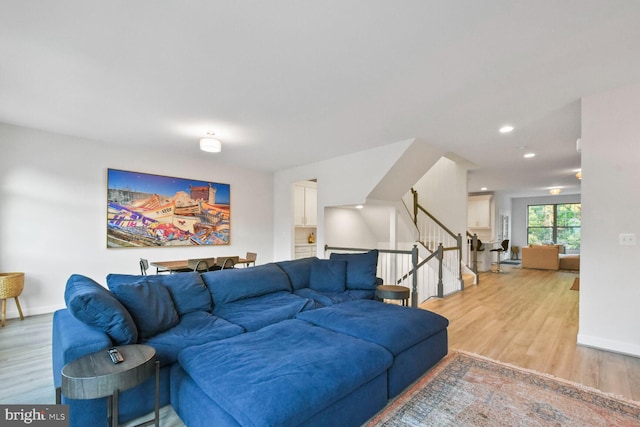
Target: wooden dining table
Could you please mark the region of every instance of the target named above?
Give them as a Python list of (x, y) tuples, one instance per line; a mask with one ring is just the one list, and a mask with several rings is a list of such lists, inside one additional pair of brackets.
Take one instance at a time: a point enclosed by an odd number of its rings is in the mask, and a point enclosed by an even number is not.
[[(150, 265), (156, 267), (158, 273), (170, 271), (171, 272), (190, 271), (194, 270), (196, 263), (201, 260), (206, 261), (209, 268), (216, 264), (218, 260), (222, 260), (228, 258), (236, 258), (231, 256), (225, 256), (223, 257), (216, 257), (188, 259), (169, 261), (158, 261), (150, 262)], [(238, 257), (235, 265), (241, 264), (246, 265), (255, 261), (244, 258)]]

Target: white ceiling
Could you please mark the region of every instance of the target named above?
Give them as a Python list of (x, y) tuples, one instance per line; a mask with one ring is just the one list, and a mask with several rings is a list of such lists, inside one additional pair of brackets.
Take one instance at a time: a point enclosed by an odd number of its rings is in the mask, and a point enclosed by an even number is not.
[[(581, 166), (575, 143), (580, 134), (580, 97), (640, 82), (640, 0), (426, 0), (404, 1), (339, 0), (319, 1), (115, 0), (96, 2), (81, 0), (3, 0), (0, 6), (0, 121), (102, 141), (106, 143), (189, 151), (198, 156), (197, 139), (212, 129), (223, 142), (223, 152), (211, 158), (244, 167), (273, 171), (412, 138), (417, 138), (465, 158), (479, 167), (470, 173), (469, 192), (483, 187), (516, 195), (545, 194), (550, 186), (563, 185), (565, 193), (580, 192), (573, 170)], [(497, 129), (507, 122), (517, 127), (510, 135), (499, 135)], [(521, 158), (526, 150), (538, 155), (529, 161)]]

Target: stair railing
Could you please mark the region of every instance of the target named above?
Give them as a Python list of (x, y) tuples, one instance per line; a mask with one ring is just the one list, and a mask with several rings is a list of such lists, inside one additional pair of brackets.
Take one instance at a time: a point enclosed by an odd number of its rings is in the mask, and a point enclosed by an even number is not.
[(446, 295), (464, 289), (464, 283), (462, 275), (462, 257), (463, 239), (461, 235), (454, 233), (418, 203), (418, 193), (412, 187), (411, 192), (413, 196), (413, 221), (419, 234), (418, 239), (421, 245), (427, 249), (430, 253), (434, 253), (441, 243), (443, 247), (443, 259), (444, 271), (447, 276), (445, 280), (445, 288), (443, 292)]
[(397, 284), (401, 284), (402, 281), (407, 279), (409, 275), (410, 276), (416, 276), (415, 272), (419, 271), (423, 266), (427, 265), (433, 258), (437, 259), (438, 263), (438, 274), (437, 293), (436, 297), (442, 298), (444, 295), (443, 268), (443, 261), (444, 247), (440, 243), (437, 249), (426, 258), (417, 264), (414, 269), (411, 270), (397, 280)]
[(476, 284), (480, 284), (480, 276), (478, 273), (478, 266), (477, 262), (478, 250), (478, 238), (476, 234), (471, 235), (467, 230), (466, 234), (468, 243), (467, 248), (467, 266), (476, 276)]

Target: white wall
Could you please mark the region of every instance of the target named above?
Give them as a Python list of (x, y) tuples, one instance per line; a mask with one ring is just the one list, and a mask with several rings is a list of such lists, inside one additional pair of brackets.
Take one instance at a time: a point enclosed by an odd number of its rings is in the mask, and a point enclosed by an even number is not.
[[(63, 294), (66, 281), (71, 273), (84, 274), (103, 284), (105, 276), (110, 272), (139, 274), (138, 260), (142, 257), (154, 261), (222, 255), (244, 255), (246, 251), (258, 252), (258, 263), (272, 261), (273, 203), (272, 174), (245, 170), (229, 166), (214, 157), (187, 150), (183, 153), (106, 148), (99, 142), (8, 125), (0, 123), (0, 271), (25, 271), (25, 289), (20, 298), (25, 315), (45, 313), (64, 306)], [(112, 168), (225, 183), (231, 185), (231, 244), (226, 246), (162, 248), (106, 249), (106, 220), (107, 168)], [(8, 302), (8, 317), (18, 316), (15, 306)]]
[(443, 156), (435, 164), (413, 187), (418, 193), (419, 203), (455, 234), (460, 233), (464, 239), (467, 227), (467, 169), (462, 165)]
[(318, 187), (318, 220), (317, 235), (318, 255), (321, 259), (324, 253), (325, 237), (325, 207), (332, 207), (364, 204), (371, 191), (414, 142), (413, 139), (392, 144), (290, 169), (279, 171), (274, 174), (274, 260), (292, 259), (294, 239), (292, 223), (293, 209), (292, 188), (293, 182), (316, 178)]
[(579, 343), (610, 350), (640, 356), (640, 284), (638, 278), (638, 262), (640, 258), (640, 246), (619, 246), (619, 233), (634, 233), (640, 238), (640, 177), (638, 172), (640, 158), (640, 85), (582, 98), (582, 231)]
[[(522, 198), (513, 198), (511, 201), (511, 239), (510, 246), (518, 246), (521, 248), (527, 245), (527, 218), (529, 205), (551, 204), (570, 203), (581, 203), (581, 195), (564, 195), (552, 196)], [(584, 233), (584, 228), (581, 229), (582, 233)]]
[[(330, 207), (325, 209), (325, 223), (327, 224), (325, 236), (325, 241), (330, 245), (336, 247), (369, 248), (374, 248), (378, 247), (377, 231), (371, 229), (368, 222), (364, 219), (360, 210), (349, 208), (332, 208)], [(388, 228), (388, 211), (386, 215)]]

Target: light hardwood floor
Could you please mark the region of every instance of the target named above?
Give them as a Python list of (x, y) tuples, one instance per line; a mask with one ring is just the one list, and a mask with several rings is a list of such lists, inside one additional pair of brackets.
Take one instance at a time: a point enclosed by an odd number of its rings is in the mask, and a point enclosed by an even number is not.
[[(17, 319), (9, 319), (6, 326), (0, 330), (0, 404), (55, 404), (55, 391), (53, 383), (51, 352), (52, 326), (52, 314), (43, 315), (26, 317), (24, 321)], [(160, 425), (164, 427), (184, 427), (184, 424), (168, 404), (160, 410)], [(150, 416), (144, 416), (121, 425), (125, 427), (133, 426), (150, 418)]]
[(579, 291), (569, 290), (578, 274), (571, 272), (561, 272), (517, 268), (504, 265), (502, 274), (481, 273), (480, 284), (468, 286), (464, 291), (440, 300), (429, 300), (420, 306), (449, 318), (449, 347), (474, 353), (522, 367), (546, 373), (640, 402), (640, 358), (632, 357), (577, 345)]

